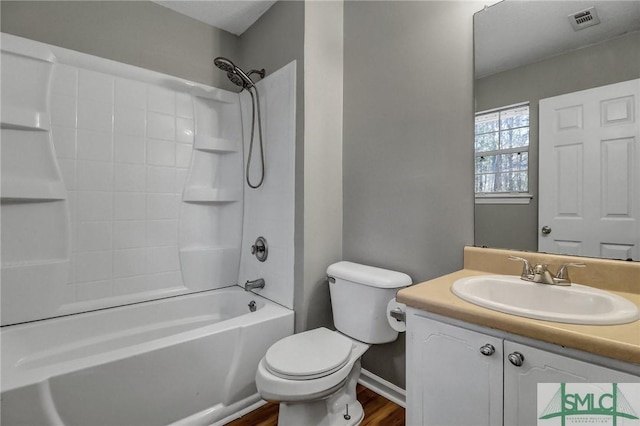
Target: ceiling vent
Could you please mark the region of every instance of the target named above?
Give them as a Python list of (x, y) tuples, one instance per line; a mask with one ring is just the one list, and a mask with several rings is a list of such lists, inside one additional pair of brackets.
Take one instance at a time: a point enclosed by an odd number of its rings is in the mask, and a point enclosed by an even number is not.
[(588, 27), (596, 25), (600, 23), (596, 10), (594, 6), (583, 10), (572, 14), (568, 16), (568, 18), (572, 27), (575, 31), (581, 30)]

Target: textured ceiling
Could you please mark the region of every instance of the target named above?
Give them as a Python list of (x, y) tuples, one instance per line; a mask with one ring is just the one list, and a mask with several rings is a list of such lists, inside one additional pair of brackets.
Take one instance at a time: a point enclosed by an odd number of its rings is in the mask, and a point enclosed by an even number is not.
[(202, 0), (198, 1), (188, 0), (151, 0), (158, 4), (195, 19), (236, 35), (240, 35), (256, 21), (274, 4), (276, 0)]
[[(631, 32), (640, 30), (640, 1), (574, 1), (542, 1), (506, 0), (478, 12), (474, 18), (475, 64), (477, 78), (514, 68), (609, 39)], [(578, 31), (573, 31), (567, 16), (595, 5), (601, 23)]]

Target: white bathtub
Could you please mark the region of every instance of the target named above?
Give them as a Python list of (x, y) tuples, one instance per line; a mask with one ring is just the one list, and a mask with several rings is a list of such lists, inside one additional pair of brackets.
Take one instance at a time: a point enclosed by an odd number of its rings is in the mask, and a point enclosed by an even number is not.
[[(293, 333), (293, 312), (254, 294), (245, 292), (239, 286), (217, 290), (3, 328), (0, 335), (1, 353), (1, 425), (30, 425), (133, 426), (173, 424), (206, 425), (218, 422), (259, 401), (254, 381), (257, 365), (269, 346), (280, 338)], [(256, 301), (257, 310), (251, 313), (247, 304)]]

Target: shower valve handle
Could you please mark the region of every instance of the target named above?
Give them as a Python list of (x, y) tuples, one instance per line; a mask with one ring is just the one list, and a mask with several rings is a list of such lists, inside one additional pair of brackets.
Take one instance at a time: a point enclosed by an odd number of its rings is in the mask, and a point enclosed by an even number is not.
[(256, 239), (255, 243), (251, 247), (251, 254), (256, 256), (257, 259), (262, 262), (266, 261), (268, 254), (268, 248), (267, 243), (265, 238), (260, 236)]

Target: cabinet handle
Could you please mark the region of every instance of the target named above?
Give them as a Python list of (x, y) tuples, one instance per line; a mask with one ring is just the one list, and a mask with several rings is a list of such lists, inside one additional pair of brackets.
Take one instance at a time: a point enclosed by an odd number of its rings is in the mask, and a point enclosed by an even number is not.
[(495, 347), (491, 344), (487, 343), (480, 348), (480, 353), (486, 356), (490, 356), (495, 353)]
[(523, 365), (524, 357), (521, 353), (517, 352), (512, 353), (508, 355), (508, 360), (515, 366), (519, 367)]

